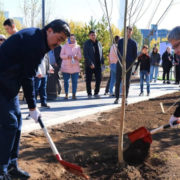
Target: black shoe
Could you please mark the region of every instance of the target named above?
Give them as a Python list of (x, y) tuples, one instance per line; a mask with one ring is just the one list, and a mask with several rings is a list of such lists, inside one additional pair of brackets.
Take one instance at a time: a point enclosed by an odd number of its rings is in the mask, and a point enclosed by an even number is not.
[(50, 106), (49, 106), (45, 103), (40, 105), (42, 106), (40, 107), (45, 108), (50, 108)]
[(8, 174), (0, 174), (0, 180), (11, 180), (10, 175)]
[(139, 95), (139, 96), (143, 96), (144, 94), (142, 91)]
[(165, 84), (166, 83), (164, 79), (163, 84)]
[(118, 104), (119, 102), (119, 98), (116, 98), (115, 102), (114, 100), (114, 104)]
[(100, 99), (100, 95), (96, 94), (94, 94), (94, 96), (96, 99)]
[(171, 84), (170, 81), (167, 81), (167, 84)]
[(91, 99), (92, 98), (92, 94), (88, 94), (88, 99)]
[(31, 118), (30, 114), (28, 114), (25, 119), (27, 120), (31, 119)]
[(30, 178), (30, 176), (28, 172), (24, 171), (17, 167), (13, 165), (10, 165), (8, 168), (8, 173), (11, 177), (16, 178), (23, 180)]
[(128, 103), (127, 98), (125, 101), (125, 104), (127, 107)]

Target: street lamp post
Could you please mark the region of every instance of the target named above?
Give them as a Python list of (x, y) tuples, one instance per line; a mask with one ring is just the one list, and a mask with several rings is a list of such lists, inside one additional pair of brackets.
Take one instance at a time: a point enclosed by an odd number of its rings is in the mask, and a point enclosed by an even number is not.
[(42, 28), (44, 28), (45, 24), (45, 0), (42, 0)]

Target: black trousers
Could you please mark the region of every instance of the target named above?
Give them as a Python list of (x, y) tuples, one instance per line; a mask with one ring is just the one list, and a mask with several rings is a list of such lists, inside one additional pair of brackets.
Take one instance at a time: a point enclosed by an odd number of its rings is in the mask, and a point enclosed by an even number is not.
[[(116, 79), (115, 92), (115, 96), (118, 100), (119, 99), (120, 85), (120, 84), (122, 80), (122, 68), (119, 63), (117, 63), (116, 70)], [(130, 83), (132, 71), (132, 67), (126, 74), (126, 99), (128, 96)]]
[(169, 77), (170, 69), (172, 68), (167, 67), (163, 67), (163, 80), (165, 80), (165, 76), (167, 76), (167, 81), (169, 81)]
[(101, 67), (97, 67), (94, 69), (89, 68), (91, 67), (86, 67), (85, 71), (86, 75), (86, 87), (87, 93), (88, 95), (92, 95), (91, 85), (93, 73), (95, 76), (95, 87), (94, 94), (98, 94), (100, 89), (101, 79), (102, 75), (101, 74)]

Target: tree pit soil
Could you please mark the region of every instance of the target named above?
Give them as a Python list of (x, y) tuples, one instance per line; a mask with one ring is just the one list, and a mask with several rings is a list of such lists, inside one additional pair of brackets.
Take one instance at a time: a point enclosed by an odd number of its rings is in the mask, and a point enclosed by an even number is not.
[[(149, 157), (141, 164), (135, 165), (130, 165), (126, 163), (118, 164), (118, 138), (120, 115), (120, 108), (116, 108), (116, 109), (76, 119), (68, 123), (61, 125), (51, 126), (48, 130), (64, 160), (78, 165), (82, 166), (92, 180), (116, 180), (125, 179), (129, 180), (136, 179), (160, 179), (180, 179), (180, 128), (171, 128), (160, 132), (152, 136), (153, 140), (151, 145)], [(22, 134), (20, 155), (19, 160), (19, 166), (31, 174), (31, 180), (82, 180), (82, 177), (78, 177), (65, 171), (53, 156), (50, 148), (41, 130), (40, 130), (29, 133)], [(124, 130), (124, 145), (125, 149), (130, 146), (130, 141), (128, 140), (127, 133), (131, 132), (140, 127), (143, 126), (150, 130), (158, 127), (162, 125), (167, 124), (171, 115), (177, 106), (172, 107), (167, 113), (163, 114), (160, 107), (160, 102), (163, 103), (165, 111), (180, 97), (180, 92), (179, 92), (146, 101), (129, 105), (127, 106)]]

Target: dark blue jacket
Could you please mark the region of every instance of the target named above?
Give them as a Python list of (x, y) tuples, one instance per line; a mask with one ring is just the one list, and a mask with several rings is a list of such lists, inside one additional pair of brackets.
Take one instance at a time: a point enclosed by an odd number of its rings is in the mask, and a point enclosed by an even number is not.
[[(95, 66), (95, 52), (92, 41), (91, 40), (87, 40), (84, 44), (84, 47), (83, 52), (84, 50), (85, 65), (87, 67), (91, 66), (93, 63)], [(104, 60), (102, 46), (100, 42), (98, 40), (97, 44), (98, 43), (99, 50), (100, 60), (101, 64), (104, 64)]]
[[(127, 44), (127, 49), (126, 62), (126, 66), (127, 68), (134, 62), (137, 57), (137, 46), (135, 41), (131, 39), (128, 39)], [(123, 39), (120, 39), (118, 43), (118, 49), (121, 55), (123, 56)], [(121, 59), (119, 56), (120, 60), (121, 60)]]
[(17, 95), (19, 91), (21, 86), (23, 87), (25, 97), (29, 108), (34, 108), (36, 105), (34, 95), (34, 86), (33, 79), (36, 73), (38, 66), (41, 62), (41, 60), (44, 56), (49, 50), (47, 43), (46, 31), (35, 28), (27, 28), (29, 29), (24, 29), (20, 31), (13, 35), (4, 42), (0, 48), (0, 93), (7, 97), (9, 99), (13, 98)]

